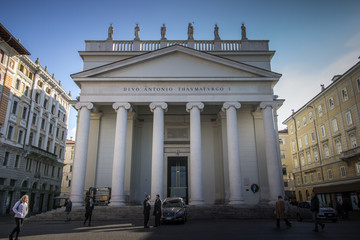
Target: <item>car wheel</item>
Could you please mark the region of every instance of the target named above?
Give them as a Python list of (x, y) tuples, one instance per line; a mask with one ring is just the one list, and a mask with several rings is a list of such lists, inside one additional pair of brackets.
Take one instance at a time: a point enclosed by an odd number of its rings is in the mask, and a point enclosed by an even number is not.
[(300, 215), (301, 214), (297, 214), (297, 220), (300, 222), (303, 220)]

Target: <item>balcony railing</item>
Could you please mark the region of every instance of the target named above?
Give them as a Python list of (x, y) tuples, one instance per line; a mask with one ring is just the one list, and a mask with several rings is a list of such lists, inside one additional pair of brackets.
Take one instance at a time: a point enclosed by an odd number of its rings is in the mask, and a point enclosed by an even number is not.
[(33, 155), (35, 156), (48, 158), (55, 161), (57, 160), (57, 155), (54, 154), (39, 148), (35, 147), (31, 145), (25, 145), (24, 149), (30, 154), (28, 155)]
[(343, 151), (340, 155), (340, 159), (344, 161), (347, 160), (351, 160), (352, 158), (360, 156), (360, 146), (357, 147), (346, 151)]

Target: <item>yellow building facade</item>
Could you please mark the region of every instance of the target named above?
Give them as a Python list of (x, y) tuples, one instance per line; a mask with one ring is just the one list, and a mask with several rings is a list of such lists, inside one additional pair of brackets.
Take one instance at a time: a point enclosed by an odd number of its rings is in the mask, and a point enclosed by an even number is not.
[(288, 126), (291, 157), (294, 164), (294, 176), (296, 191), (296, 197), (298, 201), (303, 201), (310, 200), (311, 192), (314, 191), (319, 194), (324, 205), (335, 207), (337, 202), (340, 201), (350, 209), (355, 210), (359, 210), (360, 187), (360, 121), (359, 117), (360, 107), (360, 61), (342, 75), (334, 76), (331, 84), (327, 87), (322, 86), (321, 92), (283, 122)]

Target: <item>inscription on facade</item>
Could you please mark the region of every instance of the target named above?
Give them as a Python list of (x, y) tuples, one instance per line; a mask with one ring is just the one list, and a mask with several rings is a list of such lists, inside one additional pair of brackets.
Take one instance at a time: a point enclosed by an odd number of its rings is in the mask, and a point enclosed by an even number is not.
[(168, 92), (166, 93), (177, 92), (185, 93), (187, 92), (192, 93), (199, 92), (203, 93), (210, 92), (214, 93), (215, 92), (224, 92), (229, 91), (232, 89), (229, 87), (220, 87), (222, 86), (206, 87), (201, 86), (197, 87), (192, 87), (179, 86), (175, 87), (123, 87), (122, 91), (132, 93), (136, 92), (139, 93), (153, 93), (151, 92), (157, 93), (161, 93)]

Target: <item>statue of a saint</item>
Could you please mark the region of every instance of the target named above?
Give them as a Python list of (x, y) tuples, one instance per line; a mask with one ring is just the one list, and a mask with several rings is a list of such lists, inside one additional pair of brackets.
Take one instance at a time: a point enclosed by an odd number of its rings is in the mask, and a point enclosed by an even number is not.
[(189, 22), (188, 29), (188, 40), (194, 40), (193, 35), (193, 30), (194, 32), (192, 24), (190, 23)]
[(108, 40), (113, 40), (113, 27), (111, 23), (108, 29)]
[(241, 30), (242, 39), (241, 37), (242, 40), (247, 40), (246, 33), (246, 26), (245, 28), (244, 23), (242, 23)]
[(136, 24), (135, 29), (135, 40), (140, 40), (139, 33), (140, 29), (138, 25), (139, 24)]
[(215, 24), (214, 31), (214, 39), (216, 40), (220, 40), (219, 32), (219, 28), (218, 28), (217, 24)]
[(161, 39), (166, 39), (165, 34), (166, 36), (166, 27), (164, 23), (163, 26), (161, 28)]

